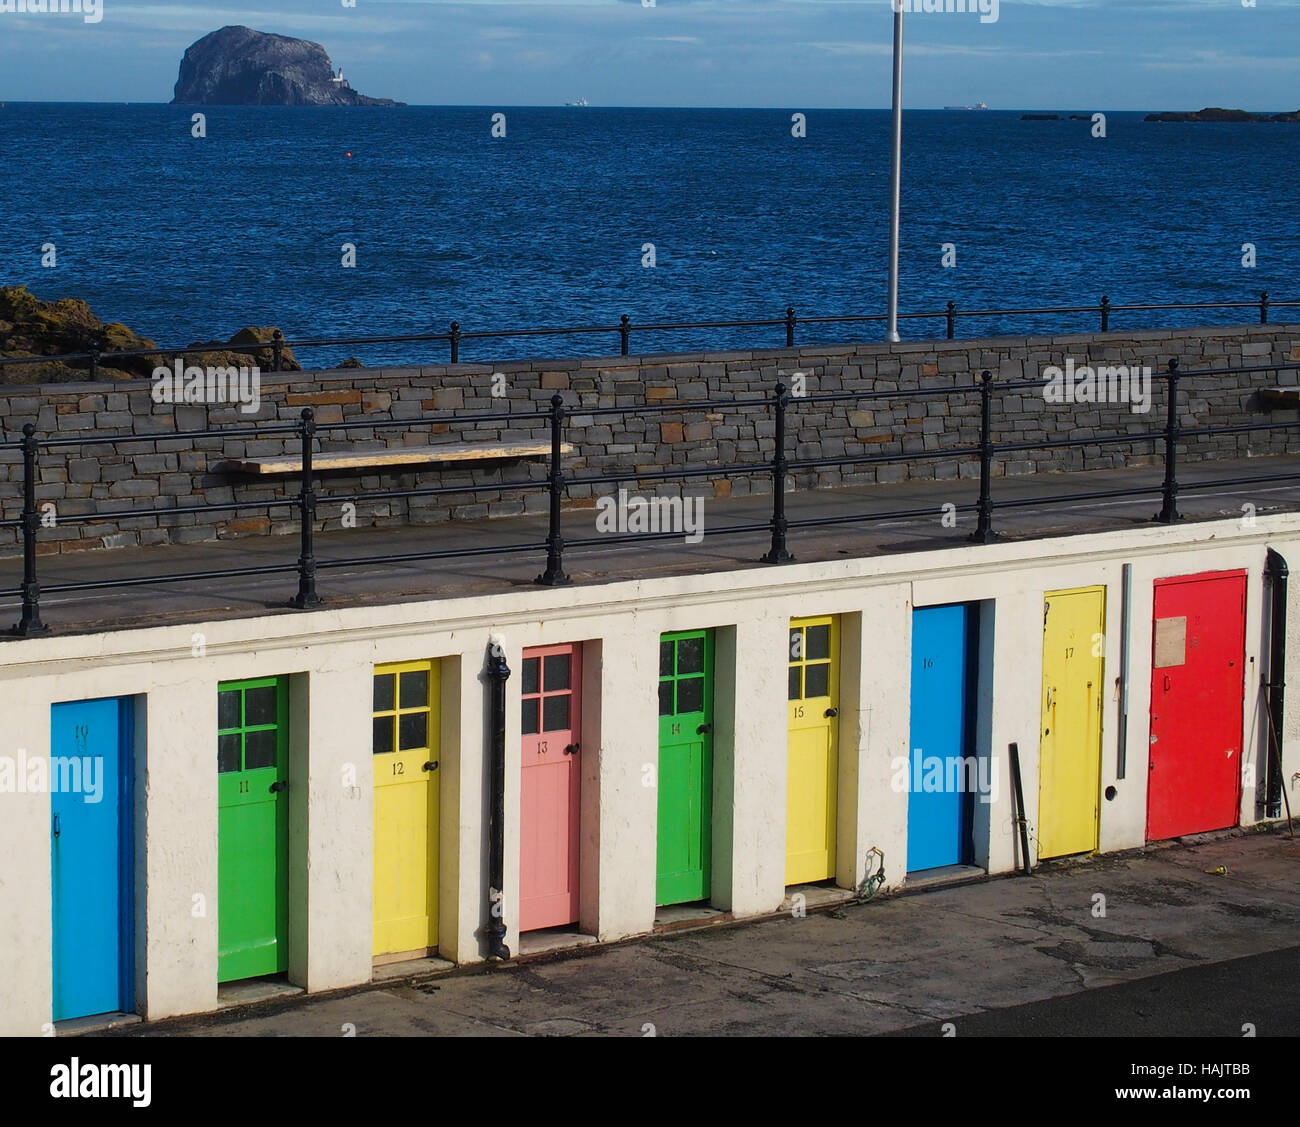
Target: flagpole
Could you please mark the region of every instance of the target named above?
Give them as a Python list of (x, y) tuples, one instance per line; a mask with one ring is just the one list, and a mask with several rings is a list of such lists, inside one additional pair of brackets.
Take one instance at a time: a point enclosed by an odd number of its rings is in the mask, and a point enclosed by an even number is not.
[(893, 99), (892, 148), (890, 262), (888, 305), (888, 328), (886, 338), (887, 342), (899, 342), (898, 321), (898, 301), (901, 181), (902, 94), (903, 8), (904, 0), (891, 0), (894, 11), (893, 68)]

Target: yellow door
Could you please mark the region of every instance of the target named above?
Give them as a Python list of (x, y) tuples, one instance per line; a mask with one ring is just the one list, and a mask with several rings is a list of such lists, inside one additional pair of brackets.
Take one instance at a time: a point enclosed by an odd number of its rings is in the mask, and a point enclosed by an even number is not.
[(1040, 859), (1095, 851), (1098, 845), (1105, 592), (1104, 586), (1046, 593), (1044, 600), (1044, 634), (1038, 835)]
[(791, 620), (789, 640), (787, 827), (786, 885), (816, 882), (835, 876), (837, 791), (838, 677), (839, 637), (838, 619), (830, 616)]
[(425, 661), (375, 667), (373, 717), (374, 813), (373, 951), (376, 956), (402, 953), (420, 956), (437, 947), (439, 681), (437, 663)]

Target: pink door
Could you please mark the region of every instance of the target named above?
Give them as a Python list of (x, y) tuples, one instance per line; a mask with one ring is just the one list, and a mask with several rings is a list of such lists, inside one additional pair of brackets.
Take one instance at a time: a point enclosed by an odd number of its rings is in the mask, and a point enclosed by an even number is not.
[(579, 918), (580, 684), (580, 647), (570, 644), (524, 650), (522, 678), (522, 731), (520, 931), (571, 925)]

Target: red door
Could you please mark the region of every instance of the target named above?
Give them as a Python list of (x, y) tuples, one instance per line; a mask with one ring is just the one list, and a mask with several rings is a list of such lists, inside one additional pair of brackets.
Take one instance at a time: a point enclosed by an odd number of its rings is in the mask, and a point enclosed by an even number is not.
[(524, 651), (522, 677), (522, 761), (520, 905), (520, 931), (575, 924), (579, 915), (580, 689), (580, 648), (573, 644), (533, 648)]
[(1239, 820), (1243, 721), (1243, 685), (1246, 572), (1204, 574), (1161, 580), (1155, 583), (1147, 840), (1158, 840), (1235, 826)]

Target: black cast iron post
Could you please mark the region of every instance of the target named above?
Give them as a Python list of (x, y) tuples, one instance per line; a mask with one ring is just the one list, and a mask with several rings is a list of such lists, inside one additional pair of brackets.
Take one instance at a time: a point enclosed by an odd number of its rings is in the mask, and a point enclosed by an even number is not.
[(458, 321), (451, 321), (449, 331), (450, 353), (450, 363), (459, 363), (459, 355), (461, 332), (461, 328)]
[(992, 371), (985, 370), (981, 375), (980, 391), (981, 395), (980, 485), (980, 491), (977, 509), (977, 527), (970, 537), (971, 541), (988, 544), (998, 538), (992, 528), (991, 480), (993, 450), (991, 436), (992, 386)]
[(563, 567), (563, 553), (564, 543), (560, 523), (563, 488), (562, 464), (564, 411), (562, 397), (558, 393), (551, 398), (551, 454), (549, 474), (549, 528), (547, 540), (547, 566), (545, 572), (537, 578), (536, 583), (549, 586), (570, 586), (573, 580), (565, 574)]
[(1100, 305), (1101, 331), (1105, 332), (1109, 331), (1109, 321), (1111, 306), (1109, 296), (1103, 295)]
[(1269, 293), (1265, 291), (1260, 294), (1260, 325), (1268, 324), (1269, 302)]
[(36, 562), (37, 532), (40, 526), (40, 518), (36, 506), (35, 491), (39, 442), (35, 435), (35, 426), (29, 422), (23, 426), (23, 503), (22, 522), (24, 573), (22, 585), (22, 620), (12, 629), (16, 635), (28, 637), (48, 635), (51, 630), (41, 622), (39, 610), (40, 589), (37, 577)]
[(951, 340), (955, 338), (956, 322), (956, 302), (951, 300), (946, 303), (946, 323), (947, 339)]
[(313, 409), (303, 408), (300, 423), (302, 477), (298, 503), (301, 535), (301, 550), (298, 563), (299, 571), (299, 587), (297, 595), (291, 600), (291, 605), (299, 609), (321, 606), (322, 600), (317, 594), (315, 585), (314, 530), (316, 507), (316, 497), (313, 486), (312, 448), (316, 427)]
[(795, 336), (797, 321), (796, 312), (793, 306), (787, 307), (785, 316), (786, 338), (786, 347), (791, 348), (795, 347)]
[(630, 334), (631, 328), (629, 315), (623, 314), (620, 319), (619, 331), (620, 335), (620, 347), (622, 356), (628, 356), (630, 349)]
[(785, 485), (788, 469), (785, 447), (786, 443), (786, 410), (789, 399), (785, 385), (778, 382), (774, 387), (773, 406), (775, 421), (775, 448), (772, 466), (773, 509), (771, 522), (772, 534), (771, 547), (768, 553), (761, 557), (761, 562), (776, 564), (793, 562), (795, 558), (787, 549), (786, 538), (788, 524), (785, 513)]
[(1177, 410), (1178, 368), (1179, 362), (1177, 357), (1168, 360), (1167, 383), (1167, 417), (1165, 431), (1165, 471), (1162, 489), (1162, 510), (1152, 518), (1160, 523), (1173, 523), (1180, 519), (1177, 506), (1178, 483), (1176, 478), (1177, 466), (1177, 444), (1179, 436), (1179, 428)]

